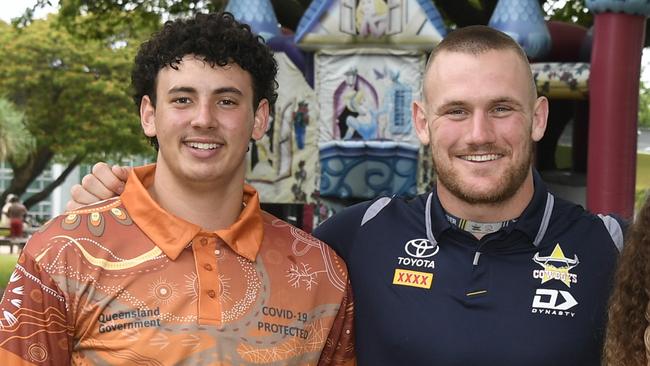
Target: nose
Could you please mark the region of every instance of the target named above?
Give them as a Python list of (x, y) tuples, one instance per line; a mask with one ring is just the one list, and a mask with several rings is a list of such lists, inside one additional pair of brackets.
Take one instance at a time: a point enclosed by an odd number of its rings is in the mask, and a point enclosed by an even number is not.
[(493, 122), (486, 113), (480, 112), (475, 112), (469, 122), (470, 124), (469, 130), (467, 135), (469, 144), (478, 145), (483, 145), (493, 143), (495, 142), (494, 120)]
[(191, 122), (191, 127), (212, 129), (216, 127), (216, 117), (214, 114), (214, 109), (211, 103), (207, 102), (201, 102), (196, 104), (195, 113)]

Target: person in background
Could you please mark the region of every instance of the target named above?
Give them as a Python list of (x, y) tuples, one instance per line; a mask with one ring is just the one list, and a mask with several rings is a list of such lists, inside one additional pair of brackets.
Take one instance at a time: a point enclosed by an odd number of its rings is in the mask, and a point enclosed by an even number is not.
[(10, 233), (10, 237), (19, 238), (24, 236), (23, 230), (26, 217), (28, 212), (26, 207), (21, 203), (19, 197), (13, 194), (9, 201), (9, 205), (6, 210), (6, 214), (9, 220)]
[[(600, 365), (608, 301), (617, 257), (623, 246), (624, 222), (615, 216), (591, 214), (578, 205), (560, 199), (550, 192), (533, 166), (534, 144), (544, 136), (549, 110), (548, 100), (537, 92), (526, 54), (512, 38), (487, 26), (470, 26), (450, 32), (431, 53), (424, 74), (422, 100), (414, 102), (412, 118), (419, 141), (430, 148), (437, 179), (432, 190), (414, 198), (382, 197), (347, 208), (324, 222), (314, 232), (315, 236), (332, 246), (347, 262), (355, 298), (355, 341), (358, 365), (518, 365), (552, 365), (557, 366)], [(121, 188), (122, 169), (102, 165), (72, 193), (78, 204), (108, 198)]]
[(610, 301), (604, 353), (604, 365), (613, 366), (645, 366), (650, 364), (650, 197), (638, 213), (627, 234), (625, 247), (620, 258), (615, 279), (615, 285)]
[(11, 194), (8, 194), (5, 200), (5, 202), (0, 213), (0, 226), (7, 227), (9, 227), (9, 219), (7, 215), (7, 211), (9, 207), (11, 204), (11, 199), (17, 195), (14, 194), (9, 193)]
[(263, 40), (227, 13), (214, 13), (166, 22), (162, 29), (139, 47), (132, 73), (132, 85), (143, 131), (157, 149), (156, 164), (133, 169), (120, 197), (75, 210), (53, 219), (26, 244), (0, 304), (0, 357), (3, 365), (59, 365), (82, 364), (107, 365), (341, 365), (353, 362), (352, 301), (345, 263), (327, 245), (261, 210), (256, 189), (244, 183), (246, 151), (251, 139), (260, 139), (267, 129), (269, 114), (277, 97), (276, 62)]

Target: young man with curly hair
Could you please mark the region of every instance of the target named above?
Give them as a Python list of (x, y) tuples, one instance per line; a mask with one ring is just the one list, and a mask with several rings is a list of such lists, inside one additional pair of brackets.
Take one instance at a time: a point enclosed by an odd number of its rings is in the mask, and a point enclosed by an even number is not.
[(131, 76), (142, 127), (158, 151), (156, 164), (133, 169), (121, 196), (84, 207), (52, 220), (26, 244), (0, 304), (0, 355), (3, 365), (34, 364), (42, 365), (93, 364), (289, 365), (342, 364), (352, 361), (351, 300), (345, 263), (325, 244), (261, 210), (257, 192), (244, 183), (245, 157), (250, 139), (261, 139), (267, 128), (269, 113), (276, 99), (276, 61), (262, 41), (226, 12), (167, 22), (161, 31), (140, 46)]

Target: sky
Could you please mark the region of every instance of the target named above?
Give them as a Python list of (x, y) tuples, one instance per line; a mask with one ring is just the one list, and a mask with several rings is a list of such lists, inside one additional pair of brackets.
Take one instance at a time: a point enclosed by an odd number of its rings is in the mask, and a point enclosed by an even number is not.
[[(4, 0), (2, 5), (0, 5), (0, 18), (6, 22), (10, 22), (12, 18), (22, 15), (27, 7), (33, 6), (36, 2), (36, 0)], [(646, 85), (650, 87), (650, 49), (646, 48), (643, 53), (642, 62), (645, 71), (642, 76), (641, 79)], [(49, 6), (43, 9), (39, 9), (36, 13), (36, 18), (41, 17), (48, 13), (56, 10), (56, 5), (58, 4), (58, 0), (50, 0), (53, 6)], [(650, 35), (645, 35), (649, 37)]]
[[(12, 18), (16, 18), (23, 14), (26, 8), (31, 7), (36, 3), (36, 0), (4, 0), (2, 5), (0, 5), (0, 19), (6, 22), (10, 22)], [(36, 13), (36, 17), (41, 17), (50, 12), (55, 10), (58, 0), (50, 0), (53, 6), (49, 6), (43, 9), (39, 9)]]

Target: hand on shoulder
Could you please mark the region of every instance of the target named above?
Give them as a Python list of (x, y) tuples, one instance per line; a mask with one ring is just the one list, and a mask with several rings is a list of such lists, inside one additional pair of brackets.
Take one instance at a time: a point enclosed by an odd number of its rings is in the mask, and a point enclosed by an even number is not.
[(131, 168), (116, 165), (110, 166), (106, 163), (100, 162), (93, 166), (92, 173), (83, 177), (81, 184), (74, 185), (71, 189), (71, 195), (72, 199), (66, 205), (67, 210), (77, 209), (81, 206), (90, 204), (117, 196), (122, 193)]

